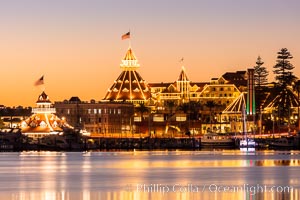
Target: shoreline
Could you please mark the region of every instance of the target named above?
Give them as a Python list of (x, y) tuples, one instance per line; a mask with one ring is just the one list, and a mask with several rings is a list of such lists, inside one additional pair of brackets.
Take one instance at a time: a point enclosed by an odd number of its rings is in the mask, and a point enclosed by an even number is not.
[[(241, 148), (237, 145), (237, 141), (231, 145), (223, 146), (213, 145), (201, 145), (201, 138), (102, 138), (92, 139), (87, 137), (80, 140), (80, 142), (72, 140), (68, 140), (64, 143), (59, 142), (58, 138), (54, 138), (54, 141), (46, 143), (42, 143), (40, 140), (36, 143), (28, 143), (2, 144), (0, 146), (0, 152), (11, 152), (34, 151), (55, 151), (59, 152), (64, 151), (74, 152), (95, 151), (136, 151), (134, 150), (143, 151), (151, 151), (164, 150), (172, 151), (181, 150), (196, 151), (207, 150), (211, 151), (220, 150), (238, 150)], [(265, 144), (270, 144), (277, 139), (267, 138), (269, 139), (257, 139), (257, 140), (261, 146), (256, 147), (255, 150), (300, 150), (299, 146), (282, 147), (270, 146)]]

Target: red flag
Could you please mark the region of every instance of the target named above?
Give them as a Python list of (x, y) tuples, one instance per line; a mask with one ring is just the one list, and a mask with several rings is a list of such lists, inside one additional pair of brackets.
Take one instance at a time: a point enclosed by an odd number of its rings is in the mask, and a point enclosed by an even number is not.
[(123, 34), (121, 38), (123, 40), (130, 38), (130, 32), (126, 32), (128, 33)]
[(34, 85), (37, 86), (45, 84), (44, 83), (44, 74), (41, 78), (36, 81)]

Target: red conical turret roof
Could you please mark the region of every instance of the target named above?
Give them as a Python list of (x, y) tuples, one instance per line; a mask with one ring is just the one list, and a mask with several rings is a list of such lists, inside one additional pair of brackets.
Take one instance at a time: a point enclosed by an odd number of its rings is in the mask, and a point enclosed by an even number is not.
[(110, 88), (104, 98), (104, 100), (115, 101), (127, 101), (131, 102), (138, 101), (145, 101), (149, 99), (150, 97), (150, 90), (148, 86), (139, 73), (136, 71), (139, 67), (138, 61), (135, 56), (131, 48), (129, 48), (126, 53), (121, 65), (122, 72), (119, 76), (114, 82), (114, 83)]
[(40, 94), (36, 103), (51, 103), (51, 102), (47, 94), (43, 91), (41, 95)]
[(127, 51), (125, 56), (123, 60), (137, 60), (131, 48), (130, 47)]

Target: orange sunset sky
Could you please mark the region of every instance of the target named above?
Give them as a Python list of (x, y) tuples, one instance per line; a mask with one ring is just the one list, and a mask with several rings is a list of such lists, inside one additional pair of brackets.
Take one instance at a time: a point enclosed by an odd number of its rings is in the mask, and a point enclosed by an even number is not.
[(172, 82), (177, 80), (182, 64), (178, 61), (184, 56), (184, 65), (190, 80), (195, 82), (208, 81), (214, 77), (219, 77), (226, 72), (231, 71), (244, 70), (254, 66), (258, 55), (260, 55), (270, 73), (268, 81), (274, 81), (273, 68), (276, 62), (277, 51), (284, 47), (288, 49), (294, 57), (290, 62), (295, 66), (294, 73), (300, 79), (300, 28), (299, 24), (300, 14), (300, 0), (294, 0), (187, 0), (155, 0), (151, 1), (137, 0), (118, 1), (92, 0), (12, 0), (0, 2), (0, 56), (1, 78), (0, 104), (8, 106), (34, 106), (38, 96), (41, 92), (41, 88), (33, 86), (35, 81), (45, 74), (45, 90), (52, 101), (62, 101), (73, 96), (78, 96), (83, 100), (89, 101), (90, 99), (101, 100), (105, 95), (107, 90), (122, 71), (119, 66), (129, 45), (129, 40), (121, 40), (121, 35), (131, 30), (131, 45), (141, 66), (138, 71), (147, 82)]

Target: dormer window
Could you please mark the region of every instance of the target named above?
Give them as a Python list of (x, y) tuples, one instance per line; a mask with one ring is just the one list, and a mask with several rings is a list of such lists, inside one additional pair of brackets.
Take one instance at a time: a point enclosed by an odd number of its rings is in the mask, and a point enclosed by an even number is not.
[(55, 128), (56, 128), (58, 124), (57, 123), (55, 120), (54, 123), (51, 125)]
[(41, 127), (45, 128), (47, 125), (43, 120), (40, 124)]

